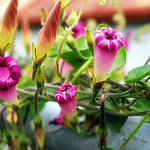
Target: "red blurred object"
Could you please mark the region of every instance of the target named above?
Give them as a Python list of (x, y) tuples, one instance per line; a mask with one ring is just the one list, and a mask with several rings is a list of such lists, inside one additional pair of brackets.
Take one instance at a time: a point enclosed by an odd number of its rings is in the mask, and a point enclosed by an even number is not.
[[(117, 5), (113, 6), (110, 6), (109, 1), (111, 0), (105, 0), (107, 1), (105, 5), (103, 6), (102, 7), (99, 3), (99, 0), (87, 0), (86, 4), (82, 17), (82, 19), (93, 18), (103, 21), (111, 19), (112, 15), (116, 12), (116, 8), (118, 7), (122, 8), (123, 11), (128, 20), (132, 20), (134, 21), (139, 20), (143, 20), (150, 19), (150, 0), (118, 0)], [(54, 3), (53, 0), (24, 0), (23, 3), (23, 4), (19, 11), (18, 19), (19, 23), (23, 23), (23, 22), (28, 20), (31, 24), (39, 24), (41, 16), (40, 9), (43, 8), (48, 11), (50, 11)], [(72, 0), (67, 10), (67, 14), (69, 15), (72, 10), (75, 9), (76, 9), (78, 12), (81, 6), (82, 0)]]

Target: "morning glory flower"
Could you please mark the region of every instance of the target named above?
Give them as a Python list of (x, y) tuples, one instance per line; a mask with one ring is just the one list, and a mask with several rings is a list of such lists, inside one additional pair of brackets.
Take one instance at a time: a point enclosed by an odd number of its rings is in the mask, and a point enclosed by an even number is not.
[(122, 47), (124, 44), (125, 40), (121, 33), (111, 28), (108, 28), (104, 27), (99, 30), (96, 31), (94, 35), (95, 42), (94, 53), (94, 73), (96, 80), (96, 82), (100, 82), (104, 81), (108, 78), (109, 72), (112, 66), (115, 59), (117, 53), (121, 46)]
[(5, 101), (9, 103), (14, 103), (16, 101), (17, 95), (16, 89), (16, 85), (19, 81), (20, 73), (20, 68), (16, 61), (11, 57), (9, 56), (5, 57), (0, 57), (0, 98)]

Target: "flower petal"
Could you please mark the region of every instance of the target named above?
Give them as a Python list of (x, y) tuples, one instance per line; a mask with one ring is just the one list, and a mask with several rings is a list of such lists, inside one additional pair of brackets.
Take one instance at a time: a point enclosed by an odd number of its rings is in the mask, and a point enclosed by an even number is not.
[(10, 72), (8, 68), (9, 67), (0, 67), (0, 80), (3, 81), (7, 80), (10, 76)]
[(73, 34), (72, 35), (75, 39), (85, 35), (86, 31), (85, 30), (86, 25), (85, 22), (80, 20), (73, 28), (72, 30)]
[(14, 86), (6, 90), (0, 90), (0, 98), (7, 102), (8, 103), (14, 103), (16, 100), (17, 96), (16, 87)]
[(76, 111), (77, 105), (77, 100), (75, 96), (76, 96), (77, 91), (77, 87), (70, 83), (65, 83), (63, 84), (59, 87), (57, 89), (55, 94), (55, 98), (61, 108), (61, 111), (64, 117), (69, 117), (74, 115)]
[(62, 59), (59, 59), (59, 72), (63, 78), (67, 77), (71, 70), (72, 70), (72, 66), (66, 62)]
[(109, 76), (109, 72), (112, 66), (116, 56), (117, 52), (122, 45), (123, 47), (124, 41), (125, 41), (123, 36), (122, 35), (122, 34), (111, 28), (101, 28), (101, 29), (96, 31), (95, 34), (95, 40), (94, 57), (94, 69), (96, 81), (97, 82), (105, 81), (108, 77)]
[(77, 106), (77, 102), (76, 98), (74, 98), (68, 103), (59, 103), (59, 104), (61, 108), (62, 113), (64, 117), (70, 117), (74, 115), (76, 111)]
[(63, 117), (64, 117), (62, 112), (60, 112), (60, 113), (54, 120), (50, 121), (50, 124), (59, 125), (64, 126), (65, 125)]

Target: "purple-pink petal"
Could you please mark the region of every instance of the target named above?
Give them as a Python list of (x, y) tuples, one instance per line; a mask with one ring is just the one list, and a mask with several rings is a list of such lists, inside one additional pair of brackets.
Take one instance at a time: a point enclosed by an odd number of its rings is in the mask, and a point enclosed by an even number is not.
[(70, 83), (65, 83), (63, 84), (59, 87), (57, 89), (55, 94), (55, 98), (61, 108), (62, 112), (64, 116), (71, 116), (75, 113), (77, 105), (77, 101), (75, 96), (76, 96), (77, 91), (77, 87), (73, 85)]
[(16, 99), (17, 93), (16, 95), (16, 90), (15, 85), (19, 82), (20, 72), (20, 68), (16, 61), (11, 57), (9, 56), (5, 57), (0, 57), (0, 98), (8, 102), (12, 102)]
[(81, 21), (77, 21), (79, 22), (74, 26), (72, 30), (73, 34), (72, 35), (75, 39), (80, 37), (84, 35), (85, 35), (86, 31), (85, 33), (85, 29), (86, 25), (85, 22), (80, 20)]
[(63, 78), (67, 77), (71, 70), (72, 70), (72, 66), (66, 62), (64, 60), (60, 58), (59, 61), (59, 72)]
[(59, 125), (64, 126), (65, 125), (63, 117), (63, 113), (61, 111), (60, 113), (54, 120), (50, 121), (50, 124)]
[(94, 68), (96, 81), (99, 82), (106, 80), (106, 79), (108, 76), (109, 72), (111, 68), (117, 53), (117, 52), (121, 46), (123, 46), (125, 42), (124, 37), (123, 38), (122, 34), (111, 28), (105, 28), (105, 27), (98, 30), (96, 31), (94, 35), (95, 39), (94, 57)]
[(17, 96), (16, 87), (14, 86), (6, 90), (0, 90), (0, 98), (7, 102), (8, 103), (14, 103), (16, 100)]

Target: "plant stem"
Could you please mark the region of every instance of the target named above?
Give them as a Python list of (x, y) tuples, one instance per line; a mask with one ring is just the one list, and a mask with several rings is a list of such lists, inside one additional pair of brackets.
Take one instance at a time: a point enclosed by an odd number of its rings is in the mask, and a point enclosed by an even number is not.
[(126, 109), (133, 105), (136, 101), (136, 99), (133, 100), (128, 104), (123, 107), (123, 108), (127, 108)]
[(141, 81), (136, 82), (144, 87), (144, 89), (145, 89), (149, 91), (150, 91), (150, 88), (145, 82)]
[(144, 65), (147, 65), (150, 61), (150, 56), (149, 56)]
[(121, 150), (133, 137), (137, 132), (138, 131), (145, 121), (150, 115), (150, 111), (146, 113), (146, 114), (137, 126), (133, 131), (128, 137), (121, 145), (119, 149)]
[(150, 80), (150, 76), (148, 76), (145, 80), (145, 82), (148, 82)]
[(132, 90), (133, 89), (129, 89), (125, 91), (120, 93), (108, 93), (107, 96), (110, 97), (127, 97), (130, 93)]
[(30, 109), (30, 105), (27, 105), (25, 112), (25, 114), (23, 118), (23, 124), (25, 125), (27, 119)]
[(106, 82), (112, 85), (114, 85), (118, 87), (119, 87), (124, 90), (128, 90), (130, 88), (128, 87), (127, 86), (114, 81), (110, 79), (107, 79)]
[[(110, 114), (116, 116), (139, 116), (144, 115), (148, 112), (146, 111), (138, 112), (140, 111), (136, 112), (129, 112), (123, 113), (115, 112), (107, 110), (105, 110), (106, 114)], [(81, 106), (88, 109), (96, 111), (99, 111), (100, 108), (97, 106), (95, 106), (79, 102), (78, 101), (78, 106)], [(27, 91), (19, 88), (17, 88), (17, 91), (26, 95), (33, 96), (34, 98), (34, 93), (32, 92)], [(52, 100), (50, 101), (54, 101), (54, 98), (51, 98), (44, 96), (40, 95), (37, 97), (42, 98), (47, 101)], [(81, 101), (83, 98), (83, 96), (82, 98), (81, 96)], [(83, 99), (87, 98), (89, 97), (84, 97), (85, 98)], [(54, 97), (54, 95), (50, 95), (52, 96)], [(80, 91), (79, 91), (79, 92), (83, 93)], [(132, 108), (132, 107), (133, 106), (129, 107)]]
[(39, 91), (38, 88), (35, 92), (34, 102), (34, 106), (35, 116), (39, 115), (38, 101), (38, 97)]
[(62, 49), (64, 43), (67, 37), (70, 33), (72, 30), (72, 29), (76, 23), (77, 23), (80, 18), (84, 8), (86, 1), (87, 0), (83, 0), (83, 1), (79, 14), (75, 20), (73, 24), (68, 30), (64, 36), (63, 40), (61, 41), (60, 46), (58, 52), (58, 54), (56, 59), (57, 71), (58, 76), (59, 74), (59, 64), (58, 64)]
[(75, 50), (77, 53), (79, 57), (80, 58), (84, 60), (88, 60), (90, 58), (88, 57), (84, 57), (86, 56), (82, 55), (78, 49), (75, 49)]
[(96, 104), (96, 97), (99, 92), (100, 91), (94, 90), (94, 89), (93, 87), (93, 92), (90, 100), (90, 104)]
[[(121, 116), (119, 117), (123, 116), (127, 116), (125, 117), (130, 116), (139, 116), (144, 115), (148, 112), (147, 111), (135, 112), (130, 112), (122, 113), (106, 110), (105, 109), (105, 113), (113, 116)], [(100, 107), (99, 106), (95, 106), (87, 104), (80, 102), (78, 102), (78, 106), (84, 107), (85, 108), (89, 110), (97, 111), (98, 113), (100, 111)]]
[(4, 105), (1, 107), (0, 114), (0, 120), (2, 124), (3, 129), (6, 129), (6, 125), (3, 117), (3, 114), (6, 108)]
[(99, 144), (100, 148), (106, 147), (106, 142), (105, 129), (106, 129), (105, 122), (105, 96), (104, 93), (101, 97), (100, 104), (101, 102), (100, 113), (100, 128), (101, 132)]
[[(22, 93), (26, 95), (33, 96), (34, 97), (35, 96), (34, 92), (30, 92), (23, 89), (17, 88), (17, 92), (18, 92)], [(39, 95), (39, 98), (41, 98), (47, 101), (52, 100), (50, 101), (54, 101), (54, 95), (49, 94), (47, 95), (51, 97), (47, 97), (45, 96)]]
[(50, 88), (54, 88), (54, 89), (59, 87), (56, 85), (51, 84), (47, 83), (46, 82), (45, 87)]
[(74, 75), (74, 76), (71, 82), (72, 84), (76, 84), (77, 80), (80, 76), (82, 72), (86, 70), (91, 64), (92, 63), (94, 58), (92, 57), (90, 57), (89, 60), (84, 63)]

